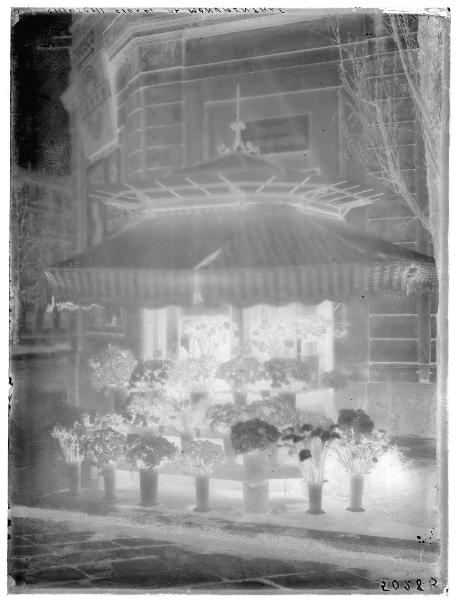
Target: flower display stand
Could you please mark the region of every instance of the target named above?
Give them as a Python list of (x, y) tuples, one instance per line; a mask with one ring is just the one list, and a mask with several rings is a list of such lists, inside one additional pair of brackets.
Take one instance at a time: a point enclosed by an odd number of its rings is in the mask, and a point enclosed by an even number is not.
[(353, 512), (364, 512), (364, 509), (362, 505), (363, 490), (364, 486), (364, 474), (351, 474), (350, 491), (350, 505), (346, 510)]
[(244, 471), (243, 492), (244, 510), (248, 513), (255, 513), (259, 514), (269, 512), (269, 485), (267, 477), (268, 467), (268, 455), (264, 452), (251, 452), (244, 455)]
[(195, 512), (207, 512), (210, 510), (209, 501), (209, 477), (206, 475), (199, 475), (195, 477), (196, 499), (196, 506), (194, 509)]
[(102, 471), (104, 483), (104, 498), (111, 501), (116, 499), (116, 464), (110, 463), (111, 464), (104, 465)]
[(315, 515), (324, 514), (325, 511), (322, 510), (322, 490), (324, 482), (307, 482), (309, 502), (309, 508), (306, 512), (309, 514)]
[(148, 507), (157, 505), (159, 473), (156, 469), (151, 469), (145, 468), (139, 470), (140, 486), (140, 497), (142, 506), (148, 506)]
[(69, 491), (72, 496), (79, 496), (81, 492), (81, 461), (67, 462), (67, 470), (69, 487)]

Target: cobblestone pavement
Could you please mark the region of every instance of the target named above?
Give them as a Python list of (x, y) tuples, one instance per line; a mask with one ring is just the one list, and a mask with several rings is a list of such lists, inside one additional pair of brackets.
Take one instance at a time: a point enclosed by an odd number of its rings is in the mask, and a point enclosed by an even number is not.
[(99, 589), (174, 591), (178, 592), (193, 591), (200, 593), (232, 590), (245, 593), (262, 591), (268, 593), (292, 593), (300, 590), (363, 591), (379, 591), (379, 584), (365, 569), (342, 569), (337, 565), (315, 561), (279, 560), (264, 558), (245, 558), (224, 552), (204, 554), (165, 540), (113, 534), (109, 539), (104, 534), (103, 539), (82, 521), (79, 531), (60, 522), (52, 522), (39, 519), (13, 517), (10, 527), (9, 556), (8, 570), (11, 592), (31, 591), (38, 589), (74, 589), (81, 592)]

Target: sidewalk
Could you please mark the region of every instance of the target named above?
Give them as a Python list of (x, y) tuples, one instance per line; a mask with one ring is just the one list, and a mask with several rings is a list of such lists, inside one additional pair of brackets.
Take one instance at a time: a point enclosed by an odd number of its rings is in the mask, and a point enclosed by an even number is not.
[[(342, 538), (331, 544), (313, 538), (297, 539), (284, 532), (239, 532), (203, 526), (202, 520), (195, 521), (196, 515), (186, 522), (161, 522), (159, 512), (150, 510), (142, 516), (127, 515), (120, 507), (105, 515), (83, 515), (75, 511), (22, 507), (14, 507), (11, 511), (9, 564), (10, 592), (101, 591), (143, 592), (149, 590), (156, 592), (235, 593), (296, 593), (300, 591), (339, 592), (379, 592), (381, 580), (421, 579), (431, 592), (442, 590), (436, 562), (438, 557), (433, 551), (406, 557), (397, 548), (378, 555), (374, 548), (357, 551), (355, 546), (347, 547)], [(438, 587), (430, 586), (435, 580)]]

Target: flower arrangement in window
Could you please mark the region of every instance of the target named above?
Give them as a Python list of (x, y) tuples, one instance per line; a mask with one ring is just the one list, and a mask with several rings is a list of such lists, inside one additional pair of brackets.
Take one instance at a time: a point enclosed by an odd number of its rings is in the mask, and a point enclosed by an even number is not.
[(231, 431), (231, 440), (233, 448), (236, 454), (245, 454), (250, 452), (267, 450), (280, 439), (280, 431), (274, 426), (261, 419), (255, 418), (243, 422), (239, 422), (232, 426)]
[(187, 445), (184, 450), (180, 459), (180, 464), (183, 470), (195, 476), (203, 475), (208, 476), (213, 472), (215, 468), (223, 459), (223, 451), (221, 446), (209, 441), (194, 440)]
[(246, 419), (246, 414), (244, 408), (231, 402), (228, 403), (211, 405), (207, 410), (206, 415), (206, 420), (211, 430), (221, 433), (228, 433), (230, 429), (235, 423)]
[(126, 349), (122, 349), (116, 346), (109, 345), (103, 351), (95, 355), (89, 359), (88, 363), (91, 370), (91, 381), (94, 387), (98, 391), (113, 387), (123, 387), (127, 386), (130, 380), (131, 376), (136, 364), (136, 360), (130, 350)]
[(190, 352), (192, 356), (213, 356), (219, 360), (223, 360), (230, 345), (233, 337), (237, 336), (237, 326), (222, 316), (202, 319), (190, 319), (184, 322), (182, 329), (182, 335), (188, 338)]
[(83, 445), (83, 451), (85, 455), (91, 455), (100, 468), (110, 463), (117, 462), (124, 453), (126, 439), (126, 435), (120, 431), (109, 428), (102, 428), (94, 430), (91, 434), (84, 438)]
[(318, 427), (313, 427), (311, 424), (305, 423), (295, 427), (291, 427), (286, 429), (281, 438), (285, 445), (289, 447), (290, 453), (298, 452), (299, 466), (303, 476), (304, 480), (310, 483), (324, 483), (324, 472), (327, 454), (330, 446), (335, 440), (339, 439), (340, 435), (337, 425), (333, 425), (326, 429)]
[(216, 373), (216, 377), (224, 380), (231, 386), (234, 391), (246, 393), (249, 386), (265, 378), (265, 373), (261, 363), (254, 357), (240, 354), (221, 364)]
[(246, 409), (249, 418), (257, 418), (263, 420), (279, 429), (283, 429), (287, 427), (291, 427), (295, 425), (298, 418), (298, 414), (296, 410), (292, 408), (287, 404), (277, 399), (267, 399), (269, 400), (253, 401)]
[(128, 464), (141, 469), (157, 469), (168, 461), (172, 460), (178, 451), (177, 447), (167, 439), (161, 436), (154, 436), (143, 436), (130, 442), (126, 447), (126, 460)]
[(84, 457), (81, 445), (83, 433), (83, 430), (79, 424), (75, 423), (71, 428), (66, 428), (59, 425), (54, 426), (52, 432), (52, 437), (58, 441), (63, 454), (67, 463), (81, 462)]
[(263, 319), (257, 327), (251, 331), (251, 342), (260, 352), (271, 358), (291, 358), (295, 355), (297, 340), (306, 340), (324, 335), (328, 330), (331, 324), (328, 320), (319, 315), (314, 315), (293, 320), (276, 319), (274, 320)]

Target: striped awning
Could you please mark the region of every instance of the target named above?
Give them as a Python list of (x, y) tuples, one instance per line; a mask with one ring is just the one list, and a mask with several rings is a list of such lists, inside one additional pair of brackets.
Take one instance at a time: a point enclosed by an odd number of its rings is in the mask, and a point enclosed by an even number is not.
[(46, 271), (50, 292), (58, 300), (82, 304), (114, 302), (125, 305), (160, 307), (171, 305), (190, 305), (199, 301), (211, 306), (225, 303), (244, 307), (262, 303), (277, 305), (293, 302), (318, 302), (326, 299), (340, 301), (354, 294), (373, 295), (388, 293), (409, 295), (433, 291), (437, 284), (434, 259), (370, 235), (332, 217), (311, 214), (286, 205), (268, 205), (183, 215), (164, 215), (149, 219), (90, 250)]

